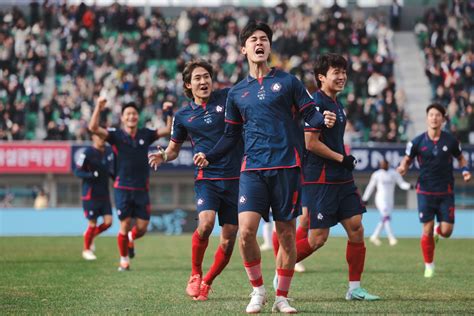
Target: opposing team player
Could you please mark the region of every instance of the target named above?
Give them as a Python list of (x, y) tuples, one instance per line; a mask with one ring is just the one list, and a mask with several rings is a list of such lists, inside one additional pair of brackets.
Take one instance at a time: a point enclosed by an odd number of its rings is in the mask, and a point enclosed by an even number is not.
[[(423, 233), (421, 239), (421, 247), (425, 264), (424, 277), (431, 278), (434, 274), (434, 253), (435, 245), (434, 234), (448, 238), (452, 233), (455, 220), (453, 163), (453, 156), (458, 160), (464, 181), (468, 182), (472, 177), (466, 160), (462, 154), (460, 143), (449, 133), (442, 131), (442, 127), (445, 120), (445, 109), (442, 105), (434, 103), (428, 106), (426, 110), (427, 116), (427, 131), (416, 137), (407, 144), (406, 155), (397, 170), (402, 176), (406, 174), (411, 163), (416, 158), (420, 167), (420, 173), (416, 187), (418, 203), (419, 218), (423, 226)], [(435, 228), (435, 216), (439, 224)]]
[[(128, 271), (130, 266), (129, 258), (134, 256), (134, 246), (133, 241), (143, 236), (146, 232), (150, 217), (151, 210), (148, 191), (149, 169), (147, 154), (149, 146), (160, 137), (169, 136), (171, 129), (172, 119), (170, 111), (172, 104), (166, 101), (163, 107), (163, 111), (168, 113), (166, 126), (158, 129), (138, 128), (139, 111), (137, 105), (132, 102), (123, 105), (121, 115), (122, 128), (118, 129), (113, 128), (105, 129), (99, 126), (99, 119), (100, 113), (105, 107), (107, 102), (105, 98), (100, 97), (93, 112), (89, 126), (89, 130), (112, 145), (116, 158), (116, 178), (114, 184), (114, 194), (115, 204), (120, 222), (120, 228), (118, 236), (118, 244), (120, 255), (119, 271)], [(136, 220), (132, 229), (132, 219)]]
[(325, 111), (331, 111), (337, 114), (336, 125), (331, 129), (316, 129), (310, 125), (305, 128), (305, 143), (308, 151), (304, 167), (304, 187), (309, 215), (309, 230), (308, 237), (297, 241), (297, 262), (302, 260), (324, 245), (329, 235), (330, 228), (340, 222), (346, 231), (348, 238), (346, 257), (349, 269), (349, 288), (346, 294), (346, 300), (378, 300), (378, 296), (370, 294), (359, 285), (364, 266), (366, 250), (364, 242), (364, 230), (362, 224), (362, 214), (367, 211), (362, 203), (353, 179), (352, 171), (356, 163), (356, 158), (345, 153), (343, 138), (346, 122), (346, 117), (341, 103), (337, 98), (337, 94), (343, 90), (347, 79), (346, 69), (347, 61), (340, 54), (325, 54), (318, 57), (314, 67), (315, 78), (320, 89), (313, 96), (320, 112)]
[[(106, 153), (104, 140), (96, 135), (92, 135), (93, 145), (87, 148), (77, 159), (74, 174), (78, 177), (82, 179), (82, 195), (81, 199), (85, 217), (88, 219), (88, 227), (84, 234), (84, 243), (82, 255), (85, 260), (96, 260), (92, 245), (95, 237), (109, 228), (112, 224), (112, 214), (109, 190), (109, 178), (112, 174), (113, 153)], [(97, 226), (97, 218), (103, 216), (103, 223)]]
[(393, 246), (397, 244), (397, 240), (394, 235), (390, 224), (391, 218), (391, 214), (393, 210), (394, 204), (395, 186), (398, 185), (403, 190), (408, 190), (413, 187), (410, 183), (406, 182), (396, 170), (389, 168), (389, 162), (383, 159), (380, 163), (380, 168), (372, 174), (362, 198), (363, 203), (366, 204), (375, 189), (376, 189), (375, 202), (376, 207), (380, 213), (381, 218), (369, 240), (375, 245), (380, 246), (382, 241), (378, 238), (383, 228), (385, 230), (389, 241), (389, 245)]
[[(243, 144), (239, 139), (231, 152), (214, 163), (209, 168), (201, 169), (196, 167), (195, 176), (195, 187), (196, 203), (199, 221), (198, 226), (192, 237), (192, 271), (186, 290), (187, 294), (197, 300), (207, 300), (213, 280), (219, 275), (229, 262), (233, 251), (238, 227), (238, 219), (237, 206), (240, 168), (243, 152)], [(156, 169), (161, 163), (173, 160), (177, 158), (183, 142), (190, 137), (194, 153), (201, 151), (207, 152), (212, 149), (224, 132), (225, 102), (229, 88), (212, 92), (213, 78), (212, 66), (207, 62), (198, 60), (189, 62), (183, 70), (184, 89), (186, 96), (193, 100), (177, 112), (174, 119), (171, 140), (165, 151), (161, 151), (149, 155), (149, 164)], [(216, 218), (218, 213), (219, 223), (222, 227), (220, 243), (215, 253), (214, 262), (206, 275), (202, 278), (202, 264), (205, 253)]]
[(271, 51), (272, 31), (266, 23), (249, 22), (240, 33), (241, 53), (246, 55), (249, 67), (249, 75), (230, 90), (227, 98), (225, 134), (214, 148), (206, 154), (198, 153), (194, 158), (196, 165), (203, 167), (213, 164), (234, 147), (243, 130), (245, 151), (240, 177), (238, 210), (239, 214), (240, 248), (246, 272), (253, 287), (250, 302), (245, 311), (249, 313), (259, 313), (266, 301), (266, 291), (263, 284), (261, 265), (261, 255), (256, 236), (261, 217), (268, 221), (269, 210), (271, 206), (280, 245), (276, 263), (279, 279), (275, 302), (271, 310), (287, 313), (293, 313), (297, 310), (288, 304), (287, 296), (293, 275), (296, 256), (295, 241), (295, 219), (299, 212), (300, 188), (300, 173), (303, 138), (303, 134), (298, 113), (300, 113), (309, 125), (316, 128), (323, 128), (325, 121), (330, 127), (334, 123), (335, 114), (327, 112), (325, 117), (316, 110), (314, 103), (301, 82), (295, 77), (282, 71), (270, 67), (266, 64)]

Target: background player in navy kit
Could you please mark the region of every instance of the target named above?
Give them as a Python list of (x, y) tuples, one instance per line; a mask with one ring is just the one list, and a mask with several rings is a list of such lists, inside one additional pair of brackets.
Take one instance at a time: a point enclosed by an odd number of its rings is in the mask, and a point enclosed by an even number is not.
[(194, 158), (197, 165), (203, 167), (214, 163), (227, 152), (231, 150), (243, 131), (245, 152), (241, 170), (239, 189), (239, 214), (240, 248), (247, 274), (254, 289), (251, 295), (251, 300), (246, 309), (247, 313), (259, 313), (266, 300), (266, 292), (263, 283), (261, 268), (261, 256), (256, 236), (261, 217), (268, 221), (269, 210), (270, 206), (281, 246), (276, 263), (279, 279), (275, 302), (271, 310), (287, 313), (293, 313), (297, 310), (289, 305), (287, 297), (293, 275), (296, 256), (295, 241), (295, 219), (299, 212), (300, 172), (303, 141), (303, 131), (300, 127), (300, 113), (310, 126), (322, 128), (326, 119), (329, 126), (334, 123), (335, 115), (328, 112), (326, 118), (316, 110), (314, 102), (300, 81), (292, 75), (269, 67), (267, 62), (271, 49), (272, 32), (269, 26), (263, 23), (250, 22), (240, 33), (241, 52), (246, 55), (249, 66), (249, 75), (229, 91), (226, 107), (226, 127), (224, 136), (210, 152), (196, 154)]
[[(91, 246), (95, 237), (110, 227), (112, 223), (112, 213), (110, 201), (109, 186), (109, 181), (108, 179), (111, 174), (112, 169), (111, 165), (113, 161), (113, 153), (107, 155), (105, 149), (105, 141), (96, 135), (92, 135), (93, 145), (85, 149), (76, 162), (76, 168), (73, 173), (82, 179), (82, 197), (81, 197), (84, 213), (89, 222), (88, 227), (84, 234), (84, 245), (82, 255), (85, 260), (96, 260), (96, 257)], [(103, 223), (97, 227), (97, 217), (103, 216)]]
[[(443, 237), (448, 237), (452, 234), (455, 218), (453, 163), (452, 157), (456, 158), (462, 171), (463, 179), (466, 183), (472, 178), (466, 160), (462, 154), (460, 143), (450, 134), (441, 130), (445, 117), (445, 108), (438, 104), (432, 104), (427, 107), (427, 132), (417, 136), (407, 144), (406, 155), (397, 170), (402, 176), (406, 174), (411, 163), (416, 158), (420, 167), (420, 173), (416, 187), (417, 193), (419, 217), (423, 227), (423, 233), (421, 239), (421, 246), (425, 264), (425, 277), (429, 278), (434, 275), (434, 257), (435, 241), (432, 235), (437, 234)], [(440, 224), (435, 227), (435, 216)]]
[(342, 105), (336, 97), (339, 92), (343, 90), (347, 79), (346, 68), (348, 62), (339, 54), (325, 54), (318, 57), (314, 67), (315, 78), (320, 89), (313, 96), (320, 111), (331, 111), (337, 114), (336, 125), (331, 129), (318, 130), (308, 125), (305, 129), (305, 140), (307, 151), (304, 168), (304, 190), (306, 205), (309, 211), (309, 232), (308, 237), (297, 241), (297, 262), (303, 259), (324, 245), (329, 235), (330, 228), (340, 222), (346, 231), (348, 238), (346, 257), (349, 269), (349, 289), (346, 294), (346, 299), (369, 300), (375, 300), (380, 298), (370, 294), (360, 286), (360, 282), (365, 260), (364, 230), (362, 224), (362, 214), (366, 211), (354, 182), (352, 171), (355, 167), (356, 159), (351, 155), (346, 155), (343, 140), (346, 122), (346, 118)]
[[(138, 121), (139, 113), (136, 104), (132, 102), (125, 104), (122, 108), (121, 122), (124, 128), (118, 129), (111, 128), (105, 129), (99, 126), (99, 120), (100, 112), (105, 108), (107, 100), (101, 96), (98, 100), (89, 124), (89, 130), (111, 144), (116, 157), (116, 178), (114, 184), (114, 194), (115, 204), (120, 221), (120, 228), (118, 236), (118, 245), (120, 253), (120, 262), (119, 271), (125, 271), (129, 269), (129, 247), (132, 251), (131, 256), (133, 257), (134, 251), (133, 244), (128, 244), (138, 238), (142, 237), (146, 232), (150, 217), (150, 207), (148, 191), (149, 168), (147, 155), (149, 146), (160, 137), (168, 136), (170, 134), (172, 121), (171, 113), (168, 113), (166, 127), (156, 129), (138, 128)], [(172, 106), (171, 102), (164, 102), (163, 112), (169, 112)], [(132, 230), (132, 219), (135, 219), (135, 224)]]
[[(231, 152), (208, 168), (200, 169), (196, 167), (195, 178), (195, 189), (196, 203), (199, 219), (198, 226), (192, 237), (192, 271), (186, 290), (187, 294), (197, 300), (207, 300), (210, 287), (213, 281), (222, 271), (228, 263), (232, 254), (238, 228), (238, 220), (237, 207), (240, 167), (243, 151), (242, 141), (239, 141)], [(174, 117), (171, 140), (165, 151), (149, 154), (149, 164), (156, 169), (162, 162), (171, 161), (177, 158), (183, 142), (190, 137), (194, 152), (210, 151), (224, 133), (225, 103), (229, 89), (212, 91), (212, 82), (213, 72), (212, 67), (207, 61), (190, 61), (183, 71), (184, 90), (187, 97), (194, 99), (189, 104), (178, 111)], [(219, 216), (219, 223), (222, 227), (220, 243), (216, 251), (214, 262), (206, 275), (202, 278), (202, 262), (216, 218), (216, 212)]]

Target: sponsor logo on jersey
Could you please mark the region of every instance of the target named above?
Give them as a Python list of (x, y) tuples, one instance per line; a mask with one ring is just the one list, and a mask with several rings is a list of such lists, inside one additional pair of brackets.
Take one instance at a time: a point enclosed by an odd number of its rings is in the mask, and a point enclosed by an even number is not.
[(281, 90), (282, 86), (281, 84), (277, 82), (278, 83), (274, 83), (271, 87), (271, 89), (273, 92), (277, 92)]
[(259, 90), (257, 94), (257, 98), (260, 100), (264, 100), (266, 95), (266, 93), (263, 85), (262, 85)]
[(187, 121), (190, 122), (192, 122), (194, 119), (195, 118), (197, 117), (195, 116), (190, 117)]
[(241, 98), (244, 98), (248, 96), (250, 92), (248, 91), (247, 91), (243, 92), (243, 94), (241, 96)]

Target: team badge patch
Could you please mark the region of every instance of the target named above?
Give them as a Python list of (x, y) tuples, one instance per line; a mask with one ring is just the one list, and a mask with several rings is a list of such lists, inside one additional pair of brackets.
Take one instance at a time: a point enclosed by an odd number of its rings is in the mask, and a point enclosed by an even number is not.
[(445, 146), (444, 145), (442, 149), (445, 153), (448, 149), (446, 145)]
[(140, 139), (139, 142), (140, 145), (144, 145), (144, 140), (142, 139)]
[(323, 218), (323, 214), (319, 213), (318, 212), (317, 219), (320, 221), (322, 221), (324, 217)]
[(282, 86), (280, 83), (275, 83), (271, 86), (271, 90), (274, 92), (277, 92), (281, 90)]
[(217, 105), (216, 109), (216, 113), (217, 112), (219, 113), (223, 111), (223, 107), (221, 105)]
[(197, 205), (200, 205), (198, 206), (203, 205), (204, 201), (204, 200), (200, 198), (200, 199), (197, 200)]
[(239, 200), (239, 203), (242, 204), (246, 203), (246, 197), (245, 196), (241, 196)]

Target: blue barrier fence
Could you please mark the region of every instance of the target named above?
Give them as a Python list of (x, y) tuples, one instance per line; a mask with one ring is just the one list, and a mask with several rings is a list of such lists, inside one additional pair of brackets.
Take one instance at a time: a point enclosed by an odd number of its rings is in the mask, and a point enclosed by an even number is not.
[[(40, 211), (28, 208), (17, 208), (13, 209), (0, 209), (0, 236), (81, 236), (88, 224), (81, 208), (61, 208), (40, 210)], [(192, 231), (195, 226), (194, 221), (195, 213), (181, 210), (175, 210), (167, 213), (153, 215), (150, 222), (150, 231), (160, 232), (170, 235), (177, 235)], [(392, 227), (396, 237), (418, 237), (421, 233), (421, 226), (418, 220), (418, 216), (416, 210), (395, 210), (392, 217)], [(458, 210), (456, 214), (456, 222), (452, 238), (474, 238), (474, 210)], [(371, 234), (379, 220), (379, 213), (372, 208), (363, 217), (366, 237)], [(111, 228), (103, 234), (114, 237), (118, 232), (118, 220), (114, 211), (114, 222)], [(345, 232), (340, 224), (331, 229), (331, 236), (345, 236)], [(218, 235), (221, 228), (216, 224), (213, 234)]]

